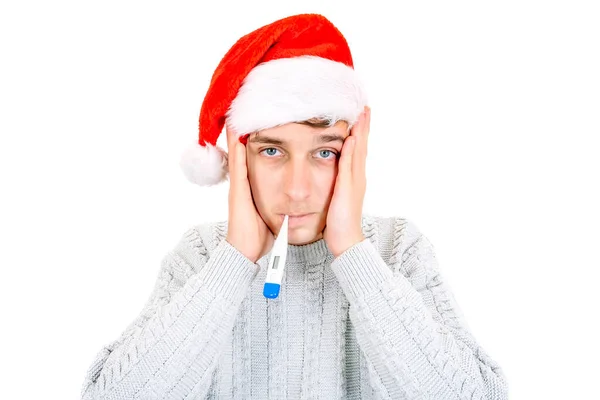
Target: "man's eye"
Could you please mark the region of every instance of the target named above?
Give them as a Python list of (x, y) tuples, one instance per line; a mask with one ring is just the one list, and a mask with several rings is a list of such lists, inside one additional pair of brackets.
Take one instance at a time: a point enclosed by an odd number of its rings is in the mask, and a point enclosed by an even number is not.
[[(320, 150), (319, 152), (319, 156), (324, 158), (327, 159), (335, 158), (337, 155), (338, 154), (330, 150)], [(332, 156), (334, 157), (331, 157)]]
[(261, 149), (261, 153), (265, 153), (269, 156), (274, 156), (278, 150), (279, 149), (273, 148), (267, 148), (262, 150)]

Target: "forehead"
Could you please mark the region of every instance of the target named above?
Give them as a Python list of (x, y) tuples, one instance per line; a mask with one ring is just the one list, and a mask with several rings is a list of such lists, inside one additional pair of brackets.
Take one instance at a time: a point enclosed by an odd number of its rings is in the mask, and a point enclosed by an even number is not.
[(299, 140), (322, 141), (324, 138), (327, 141), (333, 141), (336, 137), (344, 139), (350, 134), (348, 127), (348, 123), (344, 121), (339, 121), (332, 126), (327, 127), (313, 126), (301, 123), (290, 123), (276, 127), (271, 128), (252, 133), (248, 136), (249, 142), (263, 142), (272, 139), (277, 139), (277, 141), (294, 141)]

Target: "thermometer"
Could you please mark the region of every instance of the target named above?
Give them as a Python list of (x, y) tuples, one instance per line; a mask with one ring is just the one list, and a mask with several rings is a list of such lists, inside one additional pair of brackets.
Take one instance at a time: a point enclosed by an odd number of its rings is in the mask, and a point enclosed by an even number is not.
[(266, 298), (273, 299), (278, 297), (283, 276), (287, 253), (288, 239), (288, 215), (285, 215), (282, 226), (276, 239), (273, 246), (272, 255), (269, 261), (267, 271), (266, 280), (264, 285), (263, 294)]

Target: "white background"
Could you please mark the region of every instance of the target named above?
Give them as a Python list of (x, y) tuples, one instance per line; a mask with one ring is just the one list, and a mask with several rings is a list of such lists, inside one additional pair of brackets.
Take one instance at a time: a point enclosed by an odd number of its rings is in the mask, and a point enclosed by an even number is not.
[(318, 12), (327, 16), (348, 37), (357, 69), (368, 87), (372, 114), (365, 213), (410, 218), (434, 244), (440, 265), (479, 343), (506, 370), (512, 399), (580, 399), (597, 392), (599, 348), (596, 324), (598, 305), (600, 198), (598, 191), (600, 112), (600, 15), (593, 1), (519, 1), (493, 2), (470, 1), (401, 3), (332, 1), (272, 2), (165, 2), (101, 1), (3, 2), (0, 11), (0, 148), (1, 330), (0, 397), (8, 399), (77, 398), (86, 371), (101, 346), (117, 338), (139, 312), (154, 285), (160, 261), (191, 225), (227, 217), (227, 185), (202, 189), (186, 181), (177, 163), (184, 146), (196, 140), (199, 109), (214, 69), (228, 48), (242, 35), (276, 19), (301, 12)]

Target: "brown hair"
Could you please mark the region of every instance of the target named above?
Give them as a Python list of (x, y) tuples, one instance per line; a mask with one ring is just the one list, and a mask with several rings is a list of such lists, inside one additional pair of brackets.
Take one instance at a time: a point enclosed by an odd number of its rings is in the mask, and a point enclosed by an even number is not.
[(307, 125), (316, 128), (326, 128), (334, 126), (337, 122), (343, 121), (345, 120), (335, 120), (328, 118), (313, 117), (307, 120), (297, 122), (298, 124)]

